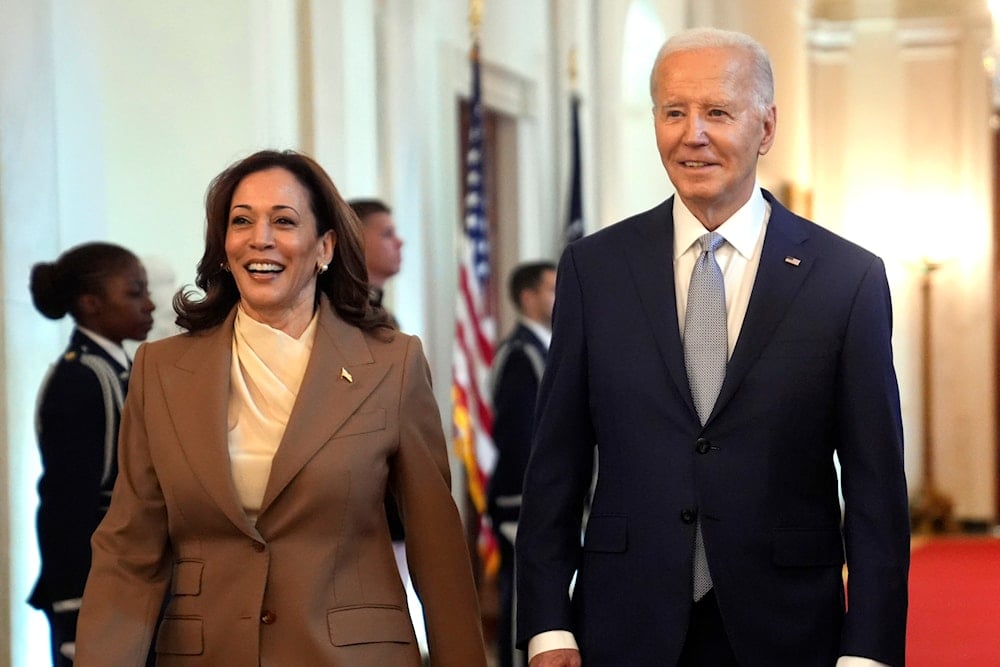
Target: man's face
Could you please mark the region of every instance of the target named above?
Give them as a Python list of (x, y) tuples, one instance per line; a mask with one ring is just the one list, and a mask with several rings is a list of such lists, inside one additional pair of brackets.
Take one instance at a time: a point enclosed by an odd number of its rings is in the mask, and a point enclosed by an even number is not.
[(653, 78), (654, 124), (658, 150), (669, 177), (682, 201), (708, 229), (714, 229), (742, 206), (750, 196), (755, 182), (757, 158), (769, 151), (774, 139), (776, 112), (773, 105), (765, 111), (760, 108), (753, 93), (753, 80), (750, 57), (743, 50), (730, 48), (705, 48), (668, 55), (658, 65)]
[(368, 214), (363, 221), (363, 231), (365, 251), (365, 259), (370, 281), (373, 285), (381, 287), (385, 281), (398, 273), (401, 267), (401, 249), (403, 242), (396, 233), (396, 228), (391, 214), (382, 212)]

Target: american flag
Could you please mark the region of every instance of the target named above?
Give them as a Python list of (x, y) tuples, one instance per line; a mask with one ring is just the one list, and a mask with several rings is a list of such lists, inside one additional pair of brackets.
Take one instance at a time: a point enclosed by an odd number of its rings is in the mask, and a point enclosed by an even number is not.
[(484, 195), (483, 162), (483, 131), (478, 46), (474, 43), (471, 56), (472, 80), (468, 150), (465, 159), (466, 194), (461, 238), (459, 244), (459, 275), (456, 316), (456, 331), (452, 375), (453, 427), (455, 448), (466, 470), (468, 491), (479, 520), (478, 550), (487, 574), (495, 573), (499, 566), (499, 550), (486, 516), (486, 487), (496, 459), (496, 452), (492, 440), (492, 411), (489, 392), (489, 377), (494, 353), (495, 325), (487, 296), (491, 271), (490, 252)]

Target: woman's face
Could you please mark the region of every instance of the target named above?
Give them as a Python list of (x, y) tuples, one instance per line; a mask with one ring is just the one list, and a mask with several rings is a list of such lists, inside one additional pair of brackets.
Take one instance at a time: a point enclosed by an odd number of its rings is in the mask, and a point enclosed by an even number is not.
[(156, 309), (150, 297), (145, 269), (138, 260), (132, 260), (119, 271), (110, 275), (103, 283), (103, 294), (95, 295), (84, 295), (83, 311), (86, 319), (81, 319), (80, 324), (119, 344), (126, 339), (141, 341), (145, 339), (153, 324), (152, 312)]
[(296, 337), (302, 333), (312, 317), (315, 300), (318, 266), (331, 262), (335, 242), (334, 233), (329, 231), (320, 236), (308, 191), (292, 173), (279, 167), (249, 174), (239, 183), (232, 196), (225, 242), (227, 263), (237, 285), (244, 311), (253, 318)]

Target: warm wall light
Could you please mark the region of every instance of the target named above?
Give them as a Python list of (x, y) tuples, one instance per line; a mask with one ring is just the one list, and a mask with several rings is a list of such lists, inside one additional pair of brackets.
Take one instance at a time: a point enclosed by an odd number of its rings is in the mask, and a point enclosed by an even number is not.
[(1000, 112), (1000, 67), (998, 63), (1000, 59), (1000, 0), (988, 0), (988, 5), (992, 20), (992, 37), (991, 42), (983, 55), (983, 62), (985, 70), (991, 81), (992, 104), (994, 111), (994, 116), (992, 122), (995, 130), (1000, 122), (997, 117)]

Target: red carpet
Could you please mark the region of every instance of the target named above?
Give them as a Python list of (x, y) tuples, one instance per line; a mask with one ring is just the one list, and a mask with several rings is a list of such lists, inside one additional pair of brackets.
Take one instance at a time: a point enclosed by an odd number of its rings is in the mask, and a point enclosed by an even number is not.
[(956, 537), (952, 538), (936, 538), (913, 549), (909, 585), (910, 590), (907, 644), (907, 666), (912, 667), (1000, 667), (1000, 539)]

